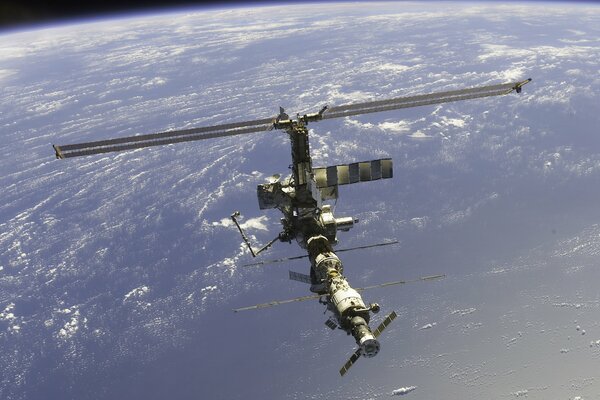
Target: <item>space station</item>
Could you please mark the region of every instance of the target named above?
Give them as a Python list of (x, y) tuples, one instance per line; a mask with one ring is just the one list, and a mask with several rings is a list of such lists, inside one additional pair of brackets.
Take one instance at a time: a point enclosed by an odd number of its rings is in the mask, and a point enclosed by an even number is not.
[[(284, 131), (289, 137), (291, 148), (291, 174), (285, 178), (275, 174), (268, 181), (257, 186), (258, 205), (260, 210), (277, 209), (281, 212), (281, 231), (269, 242), (261, 246), (254, 246), (239, 222), (240, 212), (232, 212), (231, 217), (251, 255), (255, 258), (278, 242), (296, 242), (310, 262), (308, 273), (290, 272), (290, 279), (306, 283), (313, 294), (295, 299), (276, 301), (234, 309), (235, 313), (255, 310), (297, 301), (316, 299), (326, 307), (331, 316), (325, 323), (331, 330), (340, 329), (354, 338), (357, 348), (339, 372), (343, 377), (361, 356), (368, 358), (376, 356), (381, 348), (379, 337), (386, 328), (398, 315), (392, 309), (373, 330), (371, 317), (382, 308), (376, 303), (366, 303), (361, 294), (364, 290), (379, 287), (404, 284), (412, 281), (396, 281), (360, 288), (353, 288), (344, 274), (343, 264), (337, 252), (394, 244), (399, 242), (394, 241), (336, 251), (338, 231), (350, 231), (358, 221), (352, 216), (335, 216), (331, 202), (337, 201), (340, 194), (340, 186), (393, 178), (393, 162), (391, 157), (329, 166), (313, 166), (310, 149), (308, 125), (324, 120), (452, 102), (521, 93), (523, 86), (532, 80), (527, 80), (455, 90), (329, 107), (325, 106), (313, 113), (291, 116), (281, 106), (277, 116), (262, 119), (88, 142), (53, 146), (57, 159), (87, 156), (202, 140), (236, 136), (268, 131)], [(443, 274), (418, 278), (413, 281), (426, 281), (442, 278)], [(250, 265), (261, 265), (266, 262), (258, 262)]]

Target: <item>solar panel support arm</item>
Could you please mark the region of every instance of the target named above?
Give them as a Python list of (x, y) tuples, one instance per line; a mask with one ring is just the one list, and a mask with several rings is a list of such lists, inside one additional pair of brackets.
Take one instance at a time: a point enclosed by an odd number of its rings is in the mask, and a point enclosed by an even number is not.
[(513, 88), (514, 91), (519, 94), (522, 92), (522, 87), (526, 84), (532, 81), (532, 78), (529, 78), (525, 80), (517, 83)]
[(328, 108), (327, 104), (326, 106), (325, 104), (317, 113), (305, 114), (301, 116), (299, 115), (298, 114), (297, 119), (305, 124), (309, 122), (314, 122), (322, 120), (323, 116), (323, 115)]
[(60, 146), (56, 145), (52, 144), (54, 145), (52, 145), (55, 151), (55, 155), (57, 159), (63, 159), (64, 157), (61, 150)]
[(251, 244), (249, 239), (236, 219), (241, 215), (239, 211), (235, 211), (231, 216), (232, 220), (238, 229), (243, 240), (247, 246), (252, 256), (255, 257), (262, 252), (266, 250), (272, 246), (276, 241), (280, 239), (281, 235), (279, 235), (257, 250), (254, 250)]

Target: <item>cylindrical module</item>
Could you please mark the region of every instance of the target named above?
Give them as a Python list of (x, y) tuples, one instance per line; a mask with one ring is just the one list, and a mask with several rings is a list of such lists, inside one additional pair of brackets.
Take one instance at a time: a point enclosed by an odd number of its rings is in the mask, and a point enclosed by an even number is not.
[(357, 317), (352, 318), (351, 322), (352, 328), (352, 334), (360, 348), (363, 356), (369, 358), (373, 357), (377, 355), (380, 349), (380, 345), (379, 341), (375, 338), (370, 329), (366, 321), (361, 317), (357, 316)]
[[(367, 308), (366, 307), (360, 295), (356, 290), (352, 288), (346, 283), (338, 286), (347, 286), (344, 288), (332, 288), (339, 290), (331, 291), (331, 302), (335, 307), (340, 316), (344, 317), (350, 311), (354, 309), (359, 309), (363, 310)], [(345, 281), (342, 277), (338, 277), (339, 280), (343, 279)]]
[(310, 238), (307, 242), (314, 276), (323, 283), (323, 291), (329, 293), (329, 306), (336, 316), (342, 329), (353, 336), (356, 342), (360, 346), (362, 355), (366, 357), (374, 357), (379, 352), (380, 344), (371, 331), (369, 325), (371, 307), (366, 306), (359, 292), (351, 287), (343, 275), (342, 263), (333, 251), (326, 237), (319, 235)]

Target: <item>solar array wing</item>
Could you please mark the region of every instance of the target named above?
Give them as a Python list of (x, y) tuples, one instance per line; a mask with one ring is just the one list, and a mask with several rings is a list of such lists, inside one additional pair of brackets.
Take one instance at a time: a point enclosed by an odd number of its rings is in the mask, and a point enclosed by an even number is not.
[(312, 295), (308, 295), (292, 299), (277, 301), (272, 301), (267, 303), (263, 303), (251, 306), (243, 307), (234, 309), (233, 312), (238, 312), (258, 309), (265, 308), (278, 305), (314, 299), (318, 299), (322, 295), (316, 294)]
[[(251, 306), (243, 307), (234, 309), (233, 311), (236, 312), (261, 309), (288, 303), (306, 301), (306, 300), (317, 299), (321, 297), (327, 295), (313, 294), (314, 295), (309, 295), (286, 300), (272, 301), (267, 303), (263, 303)], [(414, 282), (433, 280), (443, 278), (446, 276), (444, 275), (434, 275), (430, 276), (427, 276), (411, 280), (394, 281), (376, 285), (359, 288), (355, 288), (356, 291), (363, 291), (371, 289), (384, 287), (396, 285), (401, 285), (409, 283), (416, 283)]]
[(331, 187), (339, 185), (345, 185), (360, 182), (370, 181), (382, 179), (388, 179), (393, 177), (393, 163), (391, 158), (357, 162), (349, 164), (344, 164), (325, 167), (317, 167), (313, 169), (317, 186), (319, 189)]
[(406, 280), (388, 282), (381, 284), (363, 287), (361, 288), (355, 288), (356, 291), (361, 291), (390, 286), (397, 285), (401, 285), (409, 283), (416, 283), (414, 282), (433, 280), (445, 278), (447, 275), (441, 274), (439, 275), (434, 275), (422, 277), (416, 279), (410, 280), (404, 281)]
[(329, 108), (327, 112), (323, 115), (322, 119), (329, 119), (343, 117), (407, 108), (471, 99), (487, 97), (507, 94), (516, 91), (520, 92), (520, 88), (531, 80), (526, 81), (484, 86), (466, 89), (440, 92), (429, 94), (404, 97), (339, 106)]
[(289, 270), (289, 279), (304, 283), (311, 284), (311, 279), (309, 275), (293, 271)]
[(392, 311), (381, 323), (373, 332), (374, 337), (378, 339), (379, 336), (385, 329), (397, 316), (396, 312)]
[[(282, 262), (292, 260), (300, 259), (310, 257), (307, 255), (301, 255), (299, 256), (287, 257), (283, 258), (261, 261), (254, 263), (243, 264), (243, 267), (253, 267), (260, 266), (268, 264)], [(397, 240), (392, 240), (394, 241), (389, 241), (381, 243), (360, 246), (334, 250), (338, 253), (349, 251), (365, 249), (376, 247), (380, 247), (390, 245), (398, 244), (401, 243)]]
[(61, 145), (54, 145), (55, 152), (57, 158), (67, 158), (128, 150), (191, 141), (238, 135), (269, 130), (273, 125), (273, 118), (267, 118), (258, 120), (235, 123), (222, 124), (213, 126), (163, 132), (96, 141), (73, 144)]
[(339, 371), (341, 376), (344, 376), (345, 374), (360, 357), (361, 353), (361, 349), (359, 347), (352, 355), (349, 359)]
[[(57, 158), (67, 158), (128, 150), (184, 142), (231, 136), (264, 131), (275, 128), (287, 129), (294, 121), (280, 121), (280, 117), (284, 115), (282, 111), (279, 118), (269, 118), (204, 127), (155, 133), (112, 139), (64, 145), (53, 145)], [(528, 79), (523, 81), (427, 94), (345, 105), (330, 108), (324, 107), (320, 112), (300, 117), (304, 123), (325, 119), (329, 119), (428, 105), (507, 94), (515, 91), (520, 94), (522, 86), (532, 80)]]
[(338, 328), (338, 326), (336, 322), (334, 317), (333, 316), (326, 320), (325, 325), (331, 329), (332, 330), (334, 330)]

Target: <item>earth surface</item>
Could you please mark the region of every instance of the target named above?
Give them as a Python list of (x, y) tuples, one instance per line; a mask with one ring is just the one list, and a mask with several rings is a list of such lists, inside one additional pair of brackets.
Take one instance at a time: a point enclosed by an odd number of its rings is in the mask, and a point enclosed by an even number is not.
[[(320, 5), (256, 6), (213, 10), (191, 9), (8, 31), (0, 34), (0, 348), (0, 398), (5, 399), (249, 399), (374, 399), (397, 395), (427, 399), (600, 399), (600, 61), (600, 9), (597, 5), (546, 3), (496, 5), (469, 3), (333, 3)], [(279, 232), (279, 214), (259, 211), (254, 188), (275, 173), (287, 174), (290, 160), (288, 137), (278, 131), (67, 160), (55, 160), (52, 145), (275, 116), (281, 104), (289, 113), (318, 111), (323, 104), (335, 105), (520, 80), (533, 77), (521, 94), (324, 121), (310, 125), (313, 162), (321, 166), (388, 157), (394, 158), (394, 179), (341, 187), (335, 215), (359, 217), (360, 223), (340, 237), (342, 248), (398, 239), (399, 245), (341, 254), (348, 280), (357, 287), (441, 273), (446, 279), (372, 290), (363, 296), (400, 315), (381, 337), (382, 351), (375, 359), (360, 359), (343, 379), (337, 372), (355, 348), (352, 338), (324, 326), (323, 306), (314, 300), (234, 315), (233, 308), (308, 294), (305, 284), (288, 280), (287, 269), (307, 273), (309, 265), (301, 260), (255, 268), (241, 267), (253, 261), (227, 217), (239, 209), (253, 241), (264, 244)], [(277, 244), (263, 259), (300, 255), (302, 251), (294, 244)]]

